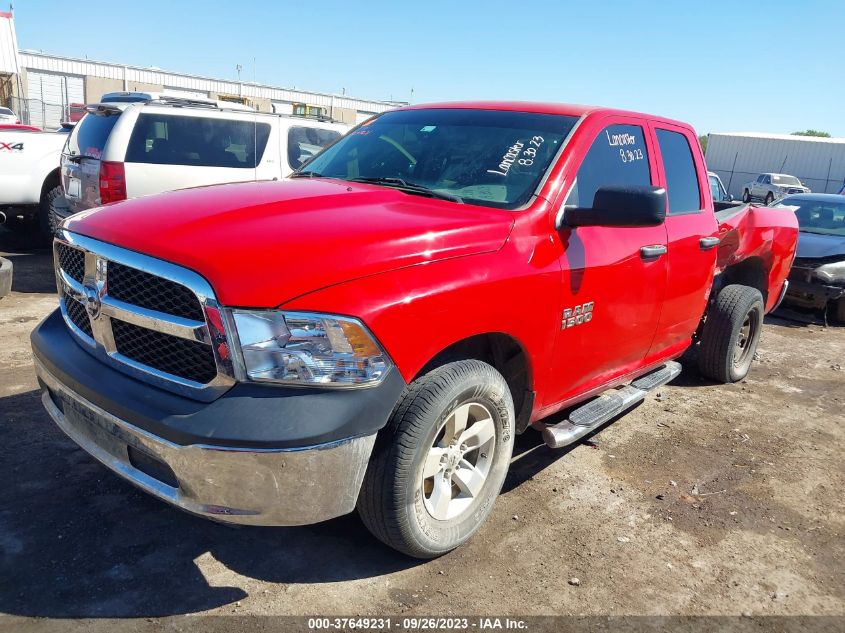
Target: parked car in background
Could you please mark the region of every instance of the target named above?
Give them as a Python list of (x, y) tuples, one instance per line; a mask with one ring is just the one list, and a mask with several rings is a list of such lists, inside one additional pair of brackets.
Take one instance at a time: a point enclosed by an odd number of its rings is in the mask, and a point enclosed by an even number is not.
[(711, 196), (713, 200), (714, 206), (717, 211), (734, 206), (737, 206), (741, 203), (735, 201), (732, 195), (728, 194), (720, 178), (715, 172), (707, 172)]
[(799, 179), (792, 175), (773, 173), (762, 173), (755, 180), (747, 182), (743, 186), (742, 200), (747, 203), (753, 200), (761, 200), (768, 204), (789, 194), (811, 193), (810, 189), (802, 184)]
[(71, 214), (108, 203), (155, 193), (211, 184), (255, 180), (277, 180), (287, 176), (322, 149), (340, 138), (349, 126), (334, 122), (257, 112), (244, 106), (232, 108), (225, 102), (185, 99), (134, 93), (104, 94), (105, 102), (88, 106), (88, 113), (72, 131), (61, 159), (64, 200), (54, 206), (53, 226)]
[(16, 231), (40, 231), (45, 240), (51, 236), (49, 212), (52, 205), (62, 194), (59, 165), (62, 148), (68, 138), (67, 134), (43, 131), (29, 126), (14, 125), (0, 129), (0, 210), (6, 218), (5, 226)]
[(4, 107), (0, 107), (0, 124), (20, 124), (20, 121), (17, 115), (10, 108)]
[[(795, 249), (798, 221), (789, 213), (749, 204), (715, 214), (698, 137), (687, 123), (612, 109), (540, 103), (466, 103), (406, 107), (378, 115), (321, 152), (301, 170), (280, 182), (239, 183), (191, 189), (121, 202), (67, 219), (54, 241), (60, 305), (31, 334), (43, 405), (61, 429), (105, 465), (157, 498), (216, 521), (258, 525), (296, 525), (319, 522), (356, 509), (374, 536), (408, 555), (425, 558), (442, 555), (470, 538), (491, 511), (509, 468), (515, 435), (534, 425), (552, 449), (570, 445), (639, 402), (682, 370), (675, 360), (696, 343), (702, 373), (719, 382), (736, 382), (748, 373), (762, 332), (763, 316), (779, 302)], [(157, 149), (147, 132), (160, 131), (169, 108), (143, 106), (153, 127), (135, 127), (127, 156)]]
[(821, 311), (840, 323), (845, 323), (845, 195), (829, 194), (804, 194), (785, 197), (776, 203), (776, 207), (796, 207), (795, 212), (799, 225), (799, 236), (797, 254), (789, 278), (789, 286), (784, 302), (793, 306)]
[(67, 106), (66, 117), (66, 121), (70, 123), (77, 123), (87, 112), (86, 105), (81, 103), (72, 103)]

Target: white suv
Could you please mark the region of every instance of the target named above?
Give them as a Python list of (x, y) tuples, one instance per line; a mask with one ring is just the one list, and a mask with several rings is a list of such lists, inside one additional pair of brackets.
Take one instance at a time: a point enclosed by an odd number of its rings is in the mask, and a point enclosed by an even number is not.
[(285, 177), (318, 152), (340, 138), (349, 128), (343, 124), (300, 117), (245, 111), (242, 106), (231, 108), (224, 102), (192, 100), (156, 96), (146, 101), (110, 101), (88, 106), (88, 112), (70, 134), (61, 159), (62, 182), (65, 194), (64, 203), (53, 204), (51, 223), (53, 227), (68, 215), (114, 201), (195, 186), (252, 180), (272, 180)]

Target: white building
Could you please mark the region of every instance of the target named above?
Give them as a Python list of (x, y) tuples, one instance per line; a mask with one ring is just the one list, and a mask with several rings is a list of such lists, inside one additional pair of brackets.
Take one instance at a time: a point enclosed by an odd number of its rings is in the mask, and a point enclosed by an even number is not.
[(326, 116), (351, 124), (360, 122), (375, 114), (407, 104), (403, 102), (366, 99), (249, 82), (214, 78), (116, 63), (51, 55), (36, 51), (18, 50), (12, 14), (0, 12), (0, 105), (9, 105), (18, 113), (23, 122), (46, 128), (54, 128), (69, 117), (71, 104), (96, 103), (104, 93), (122, 91), (160, 92), (177, 96), (210, 98), (249, 104), (261, 111), (311, 116)]
[(837, 193), (845, 182), (845, 138), (808, 137), (782, 134), (742, 133), (709, 134), (706, 155), (708, 169), (718, 174), (730, 194), (739, 200), (743, 184), (755, 178), (761, 173), (783, 173), (796, 176), (815, 193)]

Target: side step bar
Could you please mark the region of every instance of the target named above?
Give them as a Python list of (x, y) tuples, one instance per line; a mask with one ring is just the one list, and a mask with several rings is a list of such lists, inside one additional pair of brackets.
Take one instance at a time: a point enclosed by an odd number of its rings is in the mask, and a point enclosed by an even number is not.
[(666, 365), (640, 377), (627, 386), (610, 390), (572, 411), (567, 419), (555, 425), (541, 426), (543, 440), (550, 448), (559, 448), (572, 444), (609, 420), (644, 400), (648, 392), (671, 381), (681, 373), (681, 364), (670, 360)]

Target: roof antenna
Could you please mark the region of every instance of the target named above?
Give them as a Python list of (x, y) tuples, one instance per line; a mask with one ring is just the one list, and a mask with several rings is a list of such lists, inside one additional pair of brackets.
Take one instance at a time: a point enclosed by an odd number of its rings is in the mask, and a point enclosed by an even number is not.
[[(254, 149), (253, 153), (254, 169), (254, 180), (258, 181), (257, 174), (258, 159), (257, 148), (257, 110), (254, 109), (254, 126), (253, 135)], [(256, 85), (256, 59), (254, 55), (253, 60), (253, 84)]]

